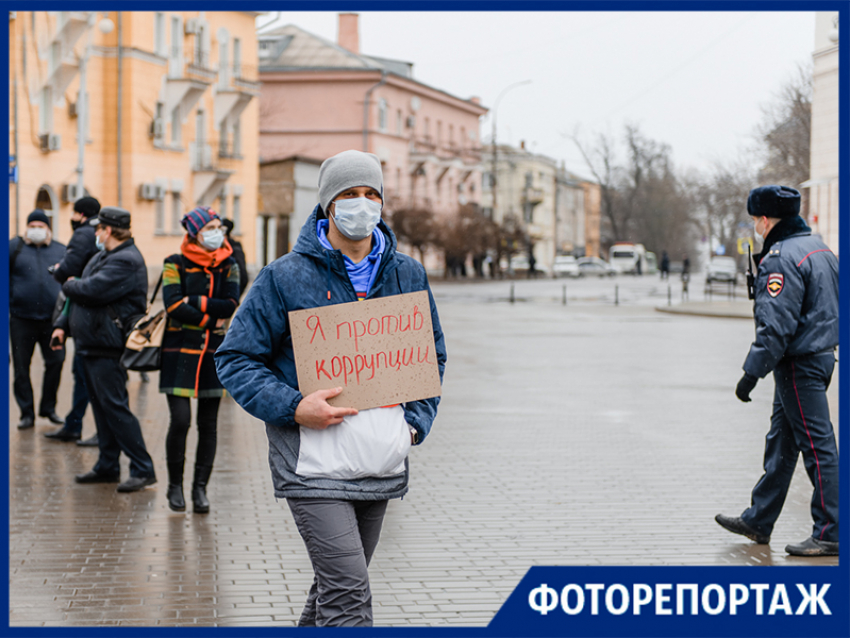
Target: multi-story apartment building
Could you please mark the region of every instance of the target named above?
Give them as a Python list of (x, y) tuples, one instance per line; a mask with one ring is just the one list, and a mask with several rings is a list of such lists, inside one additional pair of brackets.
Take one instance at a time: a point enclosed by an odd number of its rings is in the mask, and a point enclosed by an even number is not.
[[(290, 24), (259, 35), (260, 76), (262, 84), (260, 103), (260, 154), (263, 164), (295, 157), (322, 160), (346, 149), (356, 149), (375, 153), (383, 163), (385, 204), (390, 210), (406, 207), (426, 207), (439, 216), (455, 214), (461, 204), (479, 202), (481, 180), (479, 118), (488, 111), (477, 98), (462, 99), (415, 80), (411, 63), (360, 54), (357, 14), (339, 15), (339, 39), (335, 44)], [(282, 218), (274, 226), (288, 225), (291, 246), (312, 208), (275, 210), (267, 206), (264, 215)], [(274, 183), (264, 181), (264, 188), (275, 189)]]
[(838, 60), (838, 12), (819, 12), (816, 16), (814, 62), (810, 162), (810, 179), (802, 185), (809, 188), (809, 223), (815, 232), (820, 234), (827, 245), (838, 255), (839, 249), (839, 89)]
[(566, 254), (578, 256), (583, 256), (587, 253), (586, 242), (586, 235), (585, 194), (581, 178), (567, 171), (562, 165), (556, 170), (555, 181), (556, 192), (555, 203), (555, 248), (557, 254)]
[(529, 243), (524, 249), (534, 255), (537, 270), (550, 273), (556, 254), (599, 255), (599, 208), (598, 185), (586, 181), (558, 166), (554, 159), (527, 150), (523, 141), (519, 149), (506, 145), (485, 146), (482, 155), (482, 162), (486, 171), (483, 176), (481, 204), (483, 212), (498, 224), (503, 224), (506, 217), (513, 216), (527, 236)]
[(235, 222), (234, 232), (242, 242), (250, 264), (255, 256), (255, 226), (258, 180), (258, 105), (256, 13), (187, 11), (113, 12), (54, 11), (50, 12), (10, 12), (10, 147), (17, 172), (15, 182), (10, 185), (10, 234), (21, 233), (28, 213), (35, 207), (43, 208), (51, 218), (54, 232), (60, 241), (67, 241), (71, 231), (68, 221), (73, 201), (87, 193), (99, 199), (103, 205), (116, 205), (131, 210), (134, 236), (152, 272), (158, 270), (163, 258), (179, 249), (181, 215), (197, 205), (210, 205)]

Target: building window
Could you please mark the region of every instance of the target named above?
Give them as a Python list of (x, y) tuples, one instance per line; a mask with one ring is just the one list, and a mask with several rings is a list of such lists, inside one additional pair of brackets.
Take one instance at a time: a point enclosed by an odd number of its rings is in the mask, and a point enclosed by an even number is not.
[(172, 16), (171, 21), (171, 40), (169, 54), (169, 75), (173, 77), (180, 77), (183, 72), (183, 29), (181, 16)]
[(219, 135), (219, 157), (227, 157), (229, 154), (229, 129), (227, 119), (225, 119), (220, 126)]
[(182, 213), (181, 192), (172, 192), (172, 204), (171, 227), (171, 234), (180, 234), (181, 230), (180, 221), (182, 217)]
[(52, 88), (49, 86), (44, 86), (41, 92), (41, 98), (39, 108), (39, 130), (43, 133), (48, 133), (52, 131), (53, 125)]
[(241, 195), (235, 194), (234, 193), (232, 207), (233, 208), (232, 215), (232, 220), (234, 225), (233, 230), (233, 234), (237, 235), (241, 235)]
[(181, 143), (181, 125), (180, 108), (179, 105), (172, 110), (171, 119), (171, 144), (178, 147)]
[(441, 145), (442, 141), (442, 123), (439, 119), (436, 123), (436, 140), (435, 142), (437, 146)]
[(222, 87), (227, 87), (229, 80), (230, 66), (229, 43), (229, 33), (223, 28), (218, 30), (219, 52), (219, 85)]
[(238, 38), (233, 38), (233, 62), (232, 66), (233, 70), (233, 78), (242, 78), (241, 44), (241, 40)]
[(231, 129), (232, 135), (232, 155), (235, 157), (241, 157), (241, 120), (237, 119), (233, 124)]
[(381, 97), (378, 101), (378, 127), (380, 131), (387, 131), (387, 100)]
[(158, 197), (155, 201), (155, 234), (165, 234), (165, 197)]
[(154, 37), (154, 51), (157, 55), (166, 56), (167, 54), (166, 37), (166, 23), (165, 14), (162, 12), (155, 12)]
[(219, 194), (218, 201), (218, 213), (220, 217), (225, 218), (227, 217), (227, 191), (223, 187)]
[(397, 128), (396, 133), (398, 136), (402, 136), (403, 126), (403, 117), (402, 112), (399, 108), (397, 111)]

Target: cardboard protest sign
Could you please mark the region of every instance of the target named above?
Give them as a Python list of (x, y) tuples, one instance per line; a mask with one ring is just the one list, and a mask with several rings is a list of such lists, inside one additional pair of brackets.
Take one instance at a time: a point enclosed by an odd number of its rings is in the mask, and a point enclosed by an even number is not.
[(305, 396), (319, 389), (343, 387), (343, 391), (328, 402), (335, 406), (366, 409), (439, 396), (441, 391), (438, 365), (427, 290), (411, 293), (289, 312), (293, 348), (300, 391)]

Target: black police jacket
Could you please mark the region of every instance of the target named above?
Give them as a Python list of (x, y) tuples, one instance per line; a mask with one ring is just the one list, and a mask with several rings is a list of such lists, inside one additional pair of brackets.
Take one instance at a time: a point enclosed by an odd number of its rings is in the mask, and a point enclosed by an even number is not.
[(87, 223), (83, 223), (73, 234), (69, 242), (64, 256), (52, 275), (61, 285), (70, 277), (80, 277), (86, 264), (98, 251), (96, 245), (95, 228)]
[(81, 279), (68, 281), (63, 284), (62, 289), (71, 302), (69, 321), (70, 335), (74, 338), (77, 352), (87, 356), (100, 356), (119, 357), (123, 351), (125, 337), (134, 321), (146, 311), (147, 275), (144, 259), (131, 238), (110, 251), (101, 251), (89, 260), (83, 271)]
[(10, 263), (9, 298), (9, 314), (17, 318), (37, 320), (50, 320), (60, 289), (59, 284), (54, 281), (47, 269), (58, 262), (65, 252), (65, 245), (52, 240), (48, 245), (37, 245), (26, 242), (21, 236), (10, 239), (9, 252)]
[(833, 349), (839, 343), (838, 283), (839, 269), (837, 257), (823, 242), (813, 236), (801, 218), (797, 217), (784, 220), (769, 232), (765, 249), (760, 256), (756, 281), (754, 311), (756, 326), (756, 336), (743, 367), (746, 372), (759, 378), (766, 377), (783, 357), (813, 354)]

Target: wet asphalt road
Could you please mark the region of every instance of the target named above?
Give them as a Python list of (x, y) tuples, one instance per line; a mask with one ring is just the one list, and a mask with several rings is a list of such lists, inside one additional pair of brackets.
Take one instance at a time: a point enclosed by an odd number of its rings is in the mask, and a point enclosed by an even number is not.
[[(411, 453), (411, 492), (390, 505), (380, 544), (370, 569), (377, 625), (486, 625), (530, 565), (837, 565), (837, 559), (801, 559), (785, 556), (784, 545), (804, 539), (811, 531), (808, 505), (812, 489), (800, 464), (770, 546), (761, 546), (721, 530), (712, 519), (716, 513), (737, 514), (748, 505), (750, 489), (759, 477), (772, 397), (772, 380), (761, 381), (748, 405), (738, 402), (733, 393), (753, 332), (752, 321), (659, 313), (654, 306), (667, 304), (667, 285), (648, 277), (639, 280), (515, 281), (515, 304), (509, 304), (509, 282), (433, 283), (450, 356), (439, 415), (429, 439)], [(17, 432), (18, 413), (10, 390), (10, 626), (152, 625), (169, 626), (291, 626), (297, 620), (313, 573), (288, 509), (271, 494), (264, 427), (228, 399), (221, 404), (217, 460), (209, 491), (212, 509), (208, 515), (171, 512), (166, 506), (165, 436), (169, 414), (154, 373), (148, 385), (132, 372), (127, 386), (161, 482), (138, 494), (116, 494), (113, 485), (76, 485), (72, 475), (91, 469), (98, 451), (43, 438), (54, 427), (38, 418), (35, 430)], [(72, 382), (69, 359), (65, 367), (58, 412), (68, 411)], [(833, 423), (837, 423), (838, 374), (829, 392)], [(84, 436), (95, 431), (90, 412), (85, 421)], [(610, 288), (619, 281), (618, 306)], [(186, 449), (195, 448), (194, 427)]]

